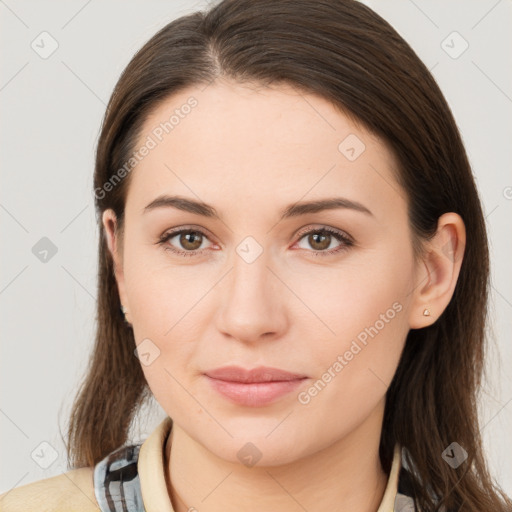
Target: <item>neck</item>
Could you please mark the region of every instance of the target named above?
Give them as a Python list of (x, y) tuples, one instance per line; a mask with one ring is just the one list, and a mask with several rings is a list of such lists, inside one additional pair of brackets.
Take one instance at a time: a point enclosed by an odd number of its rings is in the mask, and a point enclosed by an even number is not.
[(175, 512), (186, 512), (197, 510), (204, 512), (216, 512), (278, 510), (283, 512), (305, 510), (312, 512), (318, 510), (336, 510), (340, 512), (377, 512), (383, 497), (388, 478), (381, 465), (379, 457), (379, 447), (383, 408), (383, 403), (353, 432), (320, 451), (285, 465), (264, 467), (254, 466), (250, 468), (221, 459), (188, 436), (175, 422), (166, 443), (166, 475), (169, 494)]

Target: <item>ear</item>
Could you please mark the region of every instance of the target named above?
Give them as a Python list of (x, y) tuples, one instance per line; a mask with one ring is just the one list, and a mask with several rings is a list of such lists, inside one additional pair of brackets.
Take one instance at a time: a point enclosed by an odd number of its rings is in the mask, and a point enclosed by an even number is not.
[(127, 297), (125, 290), (125, 286), (123, 268), (123, 263), (121, 241), (119, 236), (117, 218), (115, 212), (111, 209), (106, 209), (102, 215), (102, 221), (104, 229), (104, 233), (106, 242), (113, 261), (114, 272), (121, 304), (126, 308), (126, 318), (129, 322), (129, 312), (130, 310)]
[[(432, 324), (440, 317), (452, 298), (460, 271), (464, 254), (466, 239), (465, 225), (461, 217), (457, 213), (449, 212), (439, 217), (437, 231), (433, 238), (427, 242), (426, 252), (416, 271), (416, 281), (412, 292), (413, 296), (409, 319), (410, 329), (419, 329)], [(423, 315), (426, 308), (430, 312), (430, 316)]]

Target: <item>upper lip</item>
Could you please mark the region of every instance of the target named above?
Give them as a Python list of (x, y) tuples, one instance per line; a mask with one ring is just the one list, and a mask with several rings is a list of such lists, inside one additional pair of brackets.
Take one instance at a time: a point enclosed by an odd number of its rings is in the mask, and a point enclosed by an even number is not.
[(305, 375), (292, 373), (281, 369), (261, 366), (253, 369), (246, 369), (236, 366), (226, 366), (205, 372), (206, 375), (212, 378), (222, 380), (235, 382), (252, 383), (282, 381), (287, 381), (305, 378)]

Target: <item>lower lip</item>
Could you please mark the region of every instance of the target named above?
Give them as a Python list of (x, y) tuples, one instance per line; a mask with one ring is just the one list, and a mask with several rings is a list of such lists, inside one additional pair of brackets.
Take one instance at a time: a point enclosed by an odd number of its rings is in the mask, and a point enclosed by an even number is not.
[(293, 391), (302, 384), (305, 378), (297, 379), (286, 381), (281, 381), (254, 383), (243, 383), (216, 379), (206, 376), (209, 381), (215, 390), (232, 401), (241, 405), (255, 407), (267, 405), (275, 401), (281, 397)]

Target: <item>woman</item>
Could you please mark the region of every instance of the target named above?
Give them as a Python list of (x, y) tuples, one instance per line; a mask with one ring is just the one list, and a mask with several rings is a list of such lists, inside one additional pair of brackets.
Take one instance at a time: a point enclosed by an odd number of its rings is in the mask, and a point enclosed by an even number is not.
[[(69, 473), (14, 489), (2, 502), (8, 511), (44, 501), (48, 510), (211, 511), (223, 510), (454, 511), (511, 510), (512, 503), (490, 478), (482, 449), (476, 407), (483, 362), (489, 266), (485, 224), (470, 166), (456, 123), (437, 84), (419, 58), (391, 26), (369, 8), (353, 0), (225, 0), (206, 12), (185, 16), (165, 26), (136, 54), (118, 81), (106, 113), (97, 149), (94, 188), (100, 230), (97, 337), (89, 370), (74, 406), (69, 427)], [(126, 444), (132, 419), (151, 393), (169, 416), (142, 445)]]

